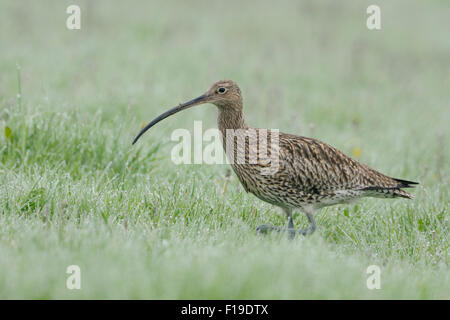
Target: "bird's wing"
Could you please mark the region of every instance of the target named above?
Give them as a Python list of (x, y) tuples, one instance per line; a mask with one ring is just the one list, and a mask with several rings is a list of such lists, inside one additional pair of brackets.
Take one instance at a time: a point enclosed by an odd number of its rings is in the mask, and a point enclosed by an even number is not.
[(280, 157), (281, 167), (291, 179), (291, 183), (295, 184), (300, 190), (306, 193), (324, 193), (339, 190), (375, 190), (380, 188), (385, 189), (398, 189), (404, 187), (409, 187), (412, 182), (391, 178), (345, 155), (335, 148), (323, 142), (310, 138), (280, 133)]

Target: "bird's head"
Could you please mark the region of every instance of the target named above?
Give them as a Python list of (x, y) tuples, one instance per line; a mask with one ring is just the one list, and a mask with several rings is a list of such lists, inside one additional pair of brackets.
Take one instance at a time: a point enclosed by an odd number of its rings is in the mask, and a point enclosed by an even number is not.
[(220, 80), (211, 85), (211, 86), (205, 93), (198, 97), (172, 108), (159, 116), (146, 125), (136, 137), (133, 142), (134, 145), (140, 137), (150, 128), (162, 120), (174, 114), (200, 104), (210, 103), (215, 105), (220, 109), (232, 109), (235, 111), (242, 111), (242, 97), (241, 92), (236, 83), (230, 80)]
[(220, 80), (211, 85), (211, 87), (206, 91), (205, 96), (208, 97), (206, 102), (212, 103), (213, 104), (220, 108), (225, 108), (229, 107), (233, 108), (242, 108), (242, 97), (240, 88), (238, 87), (236, 83), (230, 80)]

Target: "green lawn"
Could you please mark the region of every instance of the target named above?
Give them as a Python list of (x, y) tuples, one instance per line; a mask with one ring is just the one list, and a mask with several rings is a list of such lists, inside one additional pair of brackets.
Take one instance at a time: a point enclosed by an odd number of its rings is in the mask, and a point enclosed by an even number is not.
[[(274, 5), (274, 1), (185, 1), (154, 3), (146, 1), (0, 1), (0, 298), (51, 299), (105, 298), (194, 299), (373, 299), (387, 298), (450, 299), (449, 244), (449, 159), (450, 1), (375, 1), (381, 8), (382, 30), (370, 32), (366, 27), (366, 7), (374, 1), (288, 1)], [(389, 176), (421, 182), (413, 191), (415, 200), (365, 199), (355, 204), (330, 207), (316, 212), (317, 231), (314, 235), (290, 241), (281, 236), (259, 237), (254, 230), (261, 223), (286, 224), (281, 211), (245, 192), (234, 175), (226, 179), (228, 165), (176, 165), (171, 162), (171, 131), (182, 127), (192, 131), (194, 120), (203, 120), (203, 129), (216, 127), (216, 107), (209, 105), (190, 109), (153, 127), (134, 147), (130, 143), (143, 124), (170, 107), (202, 94), (212, 82), (224, 78), (234, 79), (243, 91), (247, 124), (321, 139)], [(73, 31), (66, 29), (66, 7), (71, 4), (81, 5), (81, 30)], [(77, 264), (81, 269), (81, 290), (66, 289), (66, 267)], [(372, 264), (381, 267), (381, 290), (368, 290), (366, 268)], [(295, 225), (307, 227), (307, 219), (301, 212), (295, 216)]]

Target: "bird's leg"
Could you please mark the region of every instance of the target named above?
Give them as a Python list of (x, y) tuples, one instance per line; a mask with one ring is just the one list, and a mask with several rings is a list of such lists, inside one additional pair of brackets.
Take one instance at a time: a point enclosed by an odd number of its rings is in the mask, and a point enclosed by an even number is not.
[(309, 228), (301, 230), (299, 230), (299, 234), (305, 235), (314, 233), (314, 232), (316, 229), (315, 220), (314, 222), (313, 212), (308, 210), (308, 211), (305, 212), (311, 225), (310, 226)]
[(288, 208), (284, 209), (284, 210), (288, 218), (288, 227), (286, 231), (288, 232), (288, 237), (290, 240), (294, 238), (296, 234), (296, 229), (295, 231), (292, 214), (292, 209), (286, 209)]

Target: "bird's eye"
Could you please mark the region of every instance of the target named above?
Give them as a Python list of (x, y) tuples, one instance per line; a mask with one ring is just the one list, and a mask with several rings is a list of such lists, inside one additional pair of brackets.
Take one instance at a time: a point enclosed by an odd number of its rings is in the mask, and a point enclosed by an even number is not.
[(221, 88), (218, 88), (217, 92), (221, 94), (224, 94), (227, 90), (227, 89), (223, 87), (219, 87)]

